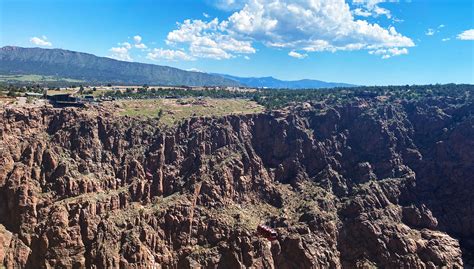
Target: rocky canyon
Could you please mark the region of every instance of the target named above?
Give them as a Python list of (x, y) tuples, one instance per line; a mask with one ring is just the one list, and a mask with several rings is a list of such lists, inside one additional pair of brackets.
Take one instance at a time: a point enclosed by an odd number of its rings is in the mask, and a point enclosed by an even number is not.
[[(468, 268), (474, 264), (474, 105), (468, 91), (459, 95), (426, 97), (420, 99), (388, 101), (381, 97), (355, 98), (339, 103), (321, 101), (295, 104), (282, 109), (253, 114), (216, 117), (192, 117), (173, 127), (160, 127), (154, 119), (138, 119), (116, 115), (103, 108), (4, 108), (0, 110), (0, 262), (5, 268), (416, 268)], [(258, 224), (266, 224), (279, 233), (276, 241), (270, 241), (256, 233)]]

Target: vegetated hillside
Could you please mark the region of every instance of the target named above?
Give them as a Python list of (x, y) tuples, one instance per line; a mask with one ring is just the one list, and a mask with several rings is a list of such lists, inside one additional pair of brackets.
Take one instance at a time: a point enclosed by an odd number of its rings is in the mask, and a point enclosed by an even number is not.
[[(172, 128), (160, 129), (155, 121), (116, 117), (101, 109), (8, 108), (1, 111), (0, 128), (0, 259), (6, 267), (47, 268), (170, 268), (342, 268), (462, 268), (473, 260), (474, 212), (474, 165), (474, 106), (471, 86), (453, 86), (444, 92), (440, 86), (426, 95), (389, 97), (374, 92), (347, 99), (337, 99), (336, 93), (328, 93), (326, 100), (302, 103), (271, 112), (216, 118), (192, 118)], [(261, 222), (277, 229), (278, 239), (271, 243), (254, 232)]]
[(234, 86), (239, 84), (236, 82), (219, 76), (198, 72), (191, 72), (169, 67), (156, 65), (118, 61), (113, 59), (95, 56), (90, 54), (58, 49), (24, 48), (7, 46), (0, 49), (0, 74), (17, 74), (54, 76), (64, 78), (82, 80), (91, 83), (106, 83), (136, 85), (148, 84), (155, 85), (177, 85), (200, 86)]
[(353, 85), (344, 83), (328, 82), (317, 80), (305, 79), (301, 80), (289, 81), (280, 80), (272, 77), (251, 77), (249, 78), (232, 76), (230, 75), (220, 74), (222, 77), (237, 81), (241, 84), (249, 87), (262, 88), (285, 89), (318, 89), (323, 88), (346, 87), (352, 87), (356, 85)]

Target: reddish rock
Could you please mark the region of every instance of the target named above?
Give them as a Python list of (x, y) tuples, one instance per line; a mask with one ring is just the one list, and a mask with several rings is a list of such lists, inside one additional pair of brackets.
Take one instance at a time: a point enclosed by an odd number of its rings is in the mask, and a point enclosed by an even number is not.
[[(290, 107), (284, 110), (253, 115), (190, 119), (173, 128), (160, 129), (155, 121), (115, 117), (101, 117), (101, 107), (88, 110), (43, 108), (2, 110), (0, 120), (0, 261), (7, 268), (338, 268), (380, 267), (385, 268), (462, 268), (464, 258), (472, 254), (472, 245), (468, 239), (474, 237), (474, 222), (472, 166), (474, 138), (472, 104), (430, 100), (390, 103), (373, 100), (354, 99), (337, 104), (321, 103)], [(271, 243), (255, 234), (258, 224), (266, 224), (278, 232), (278, 239)]]

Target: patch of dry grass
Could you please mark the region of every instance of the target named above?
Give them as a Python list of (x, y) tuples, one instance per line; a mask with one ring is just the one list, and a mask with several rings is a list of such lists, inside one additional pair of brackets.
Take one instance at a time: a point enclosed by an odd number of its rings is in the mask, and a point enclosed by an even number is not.
[(214, 99), (206, 98), (202, 99), (194, 98), (184, 98), (182, 99), (160, 99), (138, 100), (128, 100), (118, 102), (120, 107), (119, 114), (123, 116), (140, 117), (160, 118), (160, 123), (170, 126), (180, 122), (181, 120), (195, 116), (199, 117), (220, 116), (235, 114), (249, 114), (262, 112), (264, 108), (253, 101), (240, 99)]

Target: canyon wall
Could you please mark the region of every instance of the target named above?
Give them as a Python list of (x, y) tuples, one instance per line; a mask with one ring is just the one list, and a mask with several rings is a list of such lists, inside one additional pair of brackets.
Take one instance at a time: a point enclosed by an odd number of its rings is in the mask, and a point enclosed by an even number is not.
[[(350, 268), (367, 268), (373, 266), (384, 268), (460, 268), (474, 264), (474, 177), (474, 104), (454, 98), (435, 98), (418, 101), (398, 102), (358, 99), (338, 104), (308, 103), (269, 113), (217, 118), (192, 118), (173, 128), (160, 128), (156, 120), (142, 120), (116, 116), (100, 108), (76, 109), (37, 108), (33, 109), (10, 108), (0, 111), (0, 258), (6, 268)], [(271, 242), (256, 234), (258, 224), (266, 224), (278, 231), (278, 240)]]

